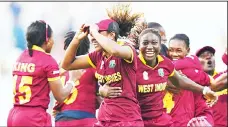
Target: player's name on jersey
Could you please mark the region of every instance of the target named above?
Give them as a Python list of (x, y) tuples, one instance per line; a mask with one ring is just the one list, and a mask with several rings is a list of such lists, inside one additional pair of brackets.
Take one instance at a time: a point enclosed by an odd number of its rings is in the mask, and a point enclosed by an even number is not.
[(117, 72), (109, 75), (104, 75), (98, 74), (96, 71), (95, 75), (98, 80), (99, 83), (112, 82), (110, 83), (115, 82), (117, 82), (121, 80), (122, 78), (121, 74), (119, 73), (121, 72)]
[(138, 92), (141, 93), (148, 93), (155, 92), (164, 91), (166, 87), (167, 83), (168, 82), (163, 82), (165, 83), (152, 84), (138, 85)]
[(30, 72), (31, 73), (35, 71), (35, 64), (33, 63), (24, 63), (16, 62), (18, 63), (14, 64), (13, 70), (15, 71), (26, 72)]

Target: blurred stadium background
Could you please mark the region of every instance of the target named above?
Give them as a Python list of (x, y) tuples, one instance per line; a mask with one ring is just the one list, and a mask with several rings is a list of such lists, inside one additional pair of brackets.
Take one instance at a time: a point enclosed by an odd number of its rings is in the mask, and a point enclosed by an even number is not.
[[(20, 2), (16, 3), (8, 2), (0, 2), (0, 40), (0, 85), (0, 126), (6, 126), (7, 117), (9, 111), (12, 106), (12, 99), (13, 95), (12, 88), (12, 77), (11, 73), (12, 65), (18, 56), (26, 46), (25, 34), (27, 26), (33, 21), (43, 19), (53, 28), (54, 34), (55, 44), (51, 54), (59, 61), (63, 56), (63, 38), (65, 33), (69, 30), (77, 30), (82, 23), (94, 23), (102, 19), (107, 17), (105, 8), (106, 9), (117, 3), (111, 2), (37, 2)], [(221, 57), (224, 52), (227, 45), (227, 2), (148, 2), (132, 2), (131, 4), (133, 12), (143, 12), (147, 21), (152, 21), (160, 23), (165, 28), (168, 41), (171, 36), (177, 33), (184, 33), (189, 36), (190, 40), (191, 53), (195, 53), (196, 50), (203, 46), (208, 45), (213, 46), (216, 50), (216, 69), (219, 71), (225, 70), (226, 66), (221, 62)]]

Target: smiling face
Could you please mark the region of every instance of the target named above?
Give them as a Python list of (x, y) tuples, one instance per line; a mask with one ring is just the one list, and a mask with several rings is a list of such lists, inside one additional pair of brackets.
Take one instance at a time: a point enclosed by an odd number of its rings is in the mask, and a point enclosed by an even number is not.
[[(103, 51), (103, 49), (94, 37), (91, 35), (90, 38), (90, 40), (94, 46), (96, 51)], [(113, 32), (103, 31), (99, 31), (100, 34), (113, 40), (115, 40), (115, 33)]]
[(188, 54), (190, 49), (189, 49), (184, 41), (185, 40), (174, 39), (172, 40), (170, 40), (169, 45), (169, 50), (168, 52), (169, 56), (172, 60), (176, 60), (184, 58)]
[(93, 45), (96, 51), (102, 51), (103, 49), (94, 37), (91, 35), (89, 39), (90, 39), (90, 41)]
[(161, 46), (161, 41), (159, 37), (155, 34), (151, 32), (147, 32), (149, 33), (146, 33), (143, 35), (141, 37), (139, 41), (140, 41), (140, 47), (139, 45), (140, 52), (141, 52), (143, 56), (146, 61), (151, 61), (155, 60), (157, 56), (160, 52)]

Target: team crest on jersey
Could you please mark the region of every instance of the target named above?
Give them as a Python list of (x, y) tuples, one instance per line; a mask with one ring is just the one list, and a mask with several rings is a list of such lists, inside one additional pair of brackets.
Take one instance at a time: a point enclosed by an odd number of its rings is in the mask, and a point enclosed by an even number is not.
[(159, 76), (164, 77), (164, 72), (163, 68), (159, 68), (161, 69), (158, 69), (158, 72)]
[(113, 68), (117, 65), (116, 64), (115, 60), (111, 60), (109, 63), (109, 68)]
[(144, 80), (148, 80), (149, 79), (148, 74), (149, 73), (145, 71), (144, 70), (143, 75)]

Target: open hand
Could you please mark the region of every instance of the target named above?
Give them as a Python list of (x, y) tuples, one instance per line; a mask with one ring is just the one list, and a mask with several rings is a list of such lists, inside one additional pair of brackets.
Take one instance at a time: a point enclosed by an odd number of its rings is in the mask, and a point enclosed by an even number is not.
[(202, 116), (200, 117), (195, 117), (190, 120), (187, 125), (187, 127), (212, 127), (212, 125), (206, 120), (206, 116)]
[(99, 92), (102, 97), (114, 98), (120, 96), (122, 92), (121, 87), (111, 87), (109, 86), (110, 82), (105, 83), (102, 87), (101, 85), (99, 88)]

